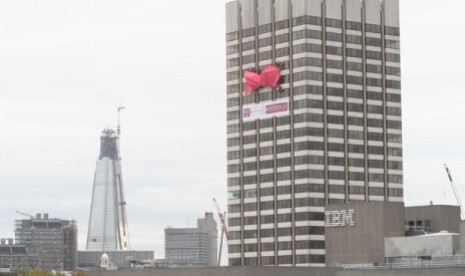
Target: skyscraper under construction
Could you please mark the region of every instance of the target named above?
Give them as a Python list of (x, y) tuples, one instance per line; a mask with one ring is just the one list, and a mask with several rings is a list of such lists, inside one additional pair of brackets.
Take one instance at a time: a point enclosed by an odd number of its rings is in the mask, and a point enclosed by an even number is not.
[(90, 215), (86, 249), (88, 251), (100, 251), (104, 252), (120, 250), (129, 250), (130, 248), (128, 229), (125, 207), (126, 203), (124, 199), (123, 186), (121, 167), (121, 159), (119, 151), (119, 146), (120, 128), (118, 123), (117, 133), (112, 129), (104, 129), (101, 135), (100, 156), (96, 163)]

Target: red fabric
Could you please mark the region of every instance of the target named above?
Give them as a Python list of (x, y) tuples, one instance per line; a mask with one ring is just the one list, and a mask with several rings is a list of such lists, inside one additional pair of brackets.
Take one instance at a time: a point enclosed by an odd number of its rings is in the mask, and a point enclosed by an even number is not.
[(258, 74), (257, 73), (246, 70), (245, 73), (245, 78), (246, 82), (245, 89), (245, 94), (251, 94), (251, 93), (256, 91), (257, 90), (261, 87), (261, 76)]
[(274, 89), (279, 87), (280, 74), (279, 70), (276, 66), (272, 65), (273, 66), (269, 66), (259, 74), (246, 70), (244, 75), (246, 80), (245, 91), (246, 95), (256, 91), (262, 87), (270, 87)]

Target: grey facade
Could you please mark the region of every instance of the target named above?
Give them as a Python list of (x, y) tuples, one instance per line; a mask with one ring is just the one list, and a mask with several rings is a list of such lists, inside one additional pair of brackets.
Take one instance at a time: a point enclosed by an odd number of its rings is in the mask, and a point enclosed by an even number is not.
[(346, 204), (330, 205), (326, 207), (326, 229), (325, 233), (326, 239), (326, 260), (327, 266), (338, 266), (346, 264), (363, 264), (372, 263), (385, 264), (385, 237), (402, 237), (405, 235), (404, 226), (404, 203), (382, 202), (354, 202)]
[(460, 229), (459, 233), (461, 238), (460, 239), (460, 245), (461, 253), (465, 255), (465, 221), (462, 221), (460, 222), (459, 231)]
[(48, 214), (37, 214), (34, 218), (19, 220), (15, 220), (15, 239), (17, 245), (24, 245), (27, 249), (27, 253), (31, 256), (31, 260), (35, 260), (37, 262), (29, 262), (29, 268), (41, 268), (45, 270), (66, 270), (70, 271), (75, 270), (77, 258), (77, 227), (75, 221), (53, 218), (49, 218)]
[(422, 231), (428, 233), (436, 233), (442, 231), (447, 231), (453, 233), (460, 233), (460, 224), (461, 220), (460, 213), (460, 209), (458, 206), (438, 205), (432, 205), (428, 206), (418, 206), (406, 207), (405, 212), (405, 221), (406, 231), (409, 232)]
[(101, 135), (100, 156), (96, 163), (96, 167), (93, 186), (86, 250), (91, 251), (105, 251), (126, 250), (130, 249), (129, 237), (125, 206), (121, 166), (121, 157), (119, 151), (119, 139), (120, 135), (118, 126), (118, 133), (110, 129), (103, 130)]
[(205, 218), (197, 219), (197, 228), (165, 228), (165, 255), (166, 261), (170, 267), (201, 266), (217, 266), (217, 239), (218, 235), (217, 230), (217, 225), (213, 217), (213, 213), (205, 213)]
[[(403, 202), (399, 25), (399, 0), (238, 0), (226, 3), (227, 101), (228, 187), (229, 265), (261, 265), (324, 266), (326, 261), (324, 212), (326, 205), (353, 202)], [(261, 70), (275, 63), (281, 64), (283, 81), (280, 89), (262, 88), (257, 92), (248, 95), (244, 93), (244, 71), (250, 69)], [(289, 110), (279, 116), (264, 116), (251, 120), (243, 110), (249, 106), (275, 102), (284, 103)]]

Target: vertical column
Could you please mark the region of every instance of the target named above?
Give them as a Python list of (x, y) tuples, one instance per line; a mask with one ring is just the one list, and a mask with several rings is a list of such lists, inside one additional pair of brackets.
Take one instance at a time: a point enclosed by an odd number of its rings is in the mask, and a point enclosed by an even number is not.
[[(272, 46), (273, 44), (274, 57), (273, 62), (284, 62), (284, 60), (289, 59), (288, 65), (283, 69), (289, 71), (288, 81), (287, 83), (290, 91), (292, 88), (292, 75), (291, 54), (292, 50), (291, 35), (291, 4), (289, 0), (274, 0), (273, 35), (273, 39)], [(277, 151), (278, 146), (276, 141), (273, 150), (273, 157), (274, 177), (275, 175), (273, 193), (274, 191), (274, 210), (273, 214), (274, 218), (273, 222), (274, 244), (274, 259), (273, 264), (278, 265), (279, 264), (280, 238), (278, 228), (279, 219), (278, 218), (279, 214), (278, 199), (280, 193), (278, 171), (279, 170), (278, 155)], [(287, 40), (289, 52), (289, 56), (282, 55), (278, 57), (277, 52), (277, 44), (286, 43), (281, 40), (287, 34), (288, 38)], [(290, 114), (292, 114), (292, 96), (289, 101), (290, 107)], [(278, 128), (277, 118), (274, 119), (276, 127), (276, 132)], [(282, 51), (286, 48), (281, 46), (280, 50)], [(292, 131), (290, 128), (290, 136), (292, 137)], [(278, 41), (277, 37), (280, 37), (280, 41)], [(292, 115), (290, 115), (290, 120), (292, 120)], [(291, 139), (291, 148), (292, 146), (292, 138)], [(277, 97), (277, 93), (273, 96)]]
[(369, 183), (368, 176), (369, 178), (368, 169), (368, 132), (367, 105), (368, 98), (367, 95), (367, 84), (366, 55), (366, 5), (365, 0), (362, 0), (361, 18), (362, 36), (362, 59), (363, 91), (363, 133), (364, 155), (364, 169), (365, 201), (369, 201)]

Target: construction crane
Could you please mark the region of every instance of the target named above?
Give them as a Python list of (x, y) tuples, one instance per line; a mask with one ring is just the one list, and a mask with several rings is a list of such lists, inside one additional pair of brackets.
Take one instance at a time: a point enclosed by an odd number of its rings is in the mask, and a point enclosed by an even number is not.
[(221, 224), (221, 235), (219, 253), (218, 262), (218, 266), (220, 266), (221, 261), (221, 257), (223, 241), (224, 236), (225, 236), (227, 241), (229, 240), (229, 236), (225, 219), (225, 213), (222, 212), (215, 198), (213, 198), (213, 201), (219, 217)]
[(21, 215), (29, 217), (30, 219), (34, 219), (35, 218), (31, 215), (21, 212), (17, 210), (16, 209), (16, 213)]
[(121, 110), (125, 108), (123, 105), (123, 101), (122, 100), (120, 104), (117, 108), (117, 134), (119, 138), (121, 132), (120, 119), (120, 114)]
[(451, 184), (456, 200), (460, 208), (461, 215), (461, 219), (464, 220), (465, 218), (465, 212), (459, 195), (453, 180), (449, 169), (447, 165), (445, 163), (444, 166)]

